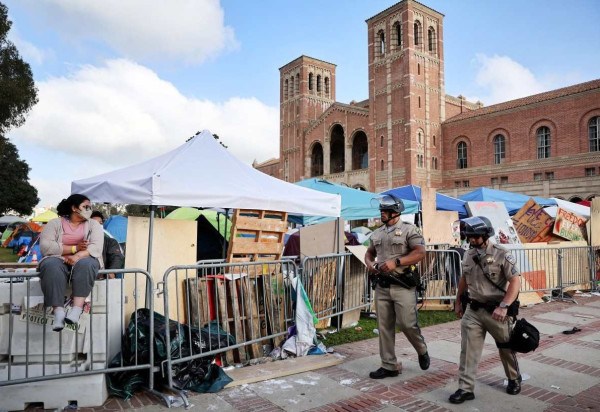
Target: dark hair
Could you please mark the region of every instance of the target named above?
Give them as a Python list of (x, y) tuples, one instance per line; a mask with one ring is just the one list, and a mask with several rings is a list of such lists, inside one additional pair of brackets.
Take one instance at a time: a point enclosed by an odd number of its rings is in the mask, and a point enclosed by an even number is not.
[(93, 211), (90, 218), (92, 218), (99, 217), (103, 222), (105, 219), (105, 218), (101, 211), (96, 210), (94, 211)]
[(83, 195), (79, 194), (71, 194), (68, 198), (64, 199), (58, 204), (57, 209), (57, 213), (59, 216), (66, 217), (70, 216), (72, 212), (72, 206), (75, 206), (77, 209), (85, 200), (89, 201), (89, 198)]

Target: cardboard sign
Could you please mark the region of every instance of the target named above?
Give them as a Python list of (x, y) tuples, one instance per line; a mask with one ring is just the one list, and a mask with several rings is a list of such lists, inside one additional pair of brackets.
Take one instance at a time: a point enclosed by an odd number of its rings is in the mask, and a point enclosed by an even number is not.
[(576, 214), (558, 207), (554, 226), (553, 233), (561, 237), (571, 240), (585, 240), (586, 237), (585, 230), (586, 219)]
[(469, 201), (466, 205), (468, 211), (471, 216), (484, 216), (488, 218), (495, 230), (495, 235), (489, 239), (492, 243), (503, 244), (522, 244), (504, 203), (500, 202)]
[(544, 211), (542, 207), (535, 202), (531, 197), (526, 204), (511, 218), (521, 241), (524, 243), (547, 242), (554, 240), (552, 233), (554, 225), (554, 220), (549, 214)]

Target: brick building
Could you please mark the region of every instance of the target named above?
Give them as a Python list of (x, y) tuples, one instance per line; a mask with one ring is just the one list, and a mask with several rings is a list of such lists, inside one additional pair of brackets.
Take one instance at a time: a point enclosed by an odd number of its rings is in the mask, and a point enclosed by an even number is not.
[(600, 79), (487, 107), (444, 93), (443, 14), (413, 0), (403, 0), (367, 20), (368, 35), (369, 99), (346, 104), (335, 101), (335, 64), (303, 55), (280, 68), (280, 157), (253, 166), (259, 170), (282, 179), (293, 182), (312, 177), (320, 177), (350, 186), (376, 192), (411, 183), (437, 189), (448, 194), (457, 195), (481, 186), (535, 195), (573, 200), (590, 199), (600, 193)]

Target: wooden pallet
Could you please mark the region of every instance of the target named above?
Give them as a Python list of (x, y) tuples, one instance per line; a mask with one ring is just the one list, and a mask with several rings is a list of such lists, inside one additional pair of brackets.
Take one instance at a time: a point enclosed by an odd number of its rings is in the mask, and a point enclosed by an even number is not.
[(282, 254), (284, 245), (284, 236), (287, 230), (287, 212), (237, 209), (233, 215), (232, 224), (232, 229), (227, 256), (227, 262), (237, 262), (258, 261), (279, 260)]

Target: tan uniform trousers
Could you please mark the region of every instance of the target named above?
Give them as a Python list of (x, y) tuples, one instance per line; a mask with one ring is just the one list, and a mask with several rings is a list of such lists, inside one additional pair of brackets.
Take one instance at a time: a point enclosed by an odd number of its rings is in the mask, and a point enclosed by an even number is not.
[(417, 353), (421, 355), (427, 352), (427, 347), (418, 325), (416, 305), (416, 295), (415, 288), (407, 289), (397, 285), (392, 285), (388, 288), (383, 288), (378, 285), (376, 289), (376, 295), (375, 299), (379, 333), (379, 347), (382, 367), (388, 370), (398, 370), (396, 354), (395, 353), (395, 340), (396, 326), (398, 326), (415, 349)]
[[(508, 322), (501, 322), (493, 319), (492, 314), (481, 308), (475, 311), (469, 306), (461, 319), (461, 348), (459, 372), (459, 388), (469, 392), (474, 392), (475, 380), (478, 364), (481, 358), (485, 337), (487, 331), (498, 342), (508, 342), (511, 328), (512, 330), (512, 319)], [(515, 352), (509, 349), (499, 349), (499, 354), (507, 378), (511, 380), (517, 379), (520, 373)]]

